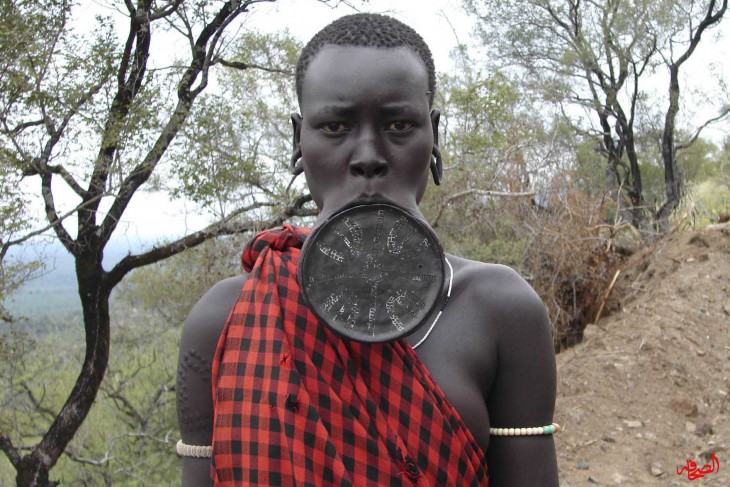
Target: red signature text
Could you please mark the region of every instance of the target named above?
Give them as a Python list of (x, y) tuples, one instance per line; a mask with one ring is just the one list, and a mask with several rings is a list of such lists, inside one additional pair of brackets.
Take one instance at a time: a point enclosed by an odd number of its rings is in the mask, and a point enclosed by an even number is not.
[(688, 480), (692, 481), (703, 478), (704, 476), (714, 472), (718, 472), (720, 468), (720, 463), (715, 454), (711, 454), (711, 464), (706, 464), (699, 469), (695, 461), (688, 459), (685, 466), (676, 469), (678, 475), (682, 475), (686, 471)]

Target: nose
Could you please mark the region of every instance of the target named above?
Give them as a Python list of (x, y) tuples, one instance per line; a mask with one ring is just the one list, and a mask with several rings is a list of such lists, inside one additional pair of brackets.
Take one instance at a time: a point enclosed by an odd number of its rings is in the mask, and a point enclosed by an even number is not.
[(355, 176), (370, 178), (385, 176), (388, 171), (388, 165), (386, 159), (382, 154), (380, 145), (376, 137), (372, 136), (364, 136), (358, 140), (349, 165), (350, 173)]

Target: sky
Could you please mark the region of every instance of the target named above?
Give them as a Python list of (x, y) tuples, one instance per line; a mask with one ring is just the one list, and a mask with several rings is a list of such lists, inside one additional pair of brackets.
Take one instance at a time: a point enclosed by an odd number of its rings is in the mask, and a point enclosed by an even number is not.
[[(394, 16), (411, 26), (423, 36), (432, 51), (438, 71), (448, 71), (451, 65), (449, 52), (470, 35), (471, 21), (461, 10), (460, 1), (408, 0), (393, 1), (371, 0), (366, 2), (349, 2), (364, 7), (363, 11), (382, 13)], [(180, 201), (171, 201), (169, 196), (161, 192), (140, 192), (133, 198), (114, 237), (120, 241), (127, 241), (133, 247), (138, 247), (139, 243), (166, 237), (178, 237), (202, 228), (209, 222), (208, 217), (196, 214), (194, 206)], [(343, 2), (332, 1), (327, 4), (314, 0), (281, 0), (274, 3), (257, 3), (245, 17), (243, 28), (274, 32), (286, 29), (304, 43), (323, 27), (337, 18), (357, 11)], [(93, 13), (110, 13), (114, 11), (97, 3), (98, 9), (90, 9), (78, 18), (78, 22), (93, 22)], [(59, 184), (57, 193), (61, 194), (63, 190)], [(60, 195), (57, 200), (65, 200)]]
[[(473, 38), (473, 22), (462, 10), (460, 0), (401, 0), (397, 1), (371, 0), (365, 2), (354, 0), (347, 2), (333, 0), (328, 4), (314, 0), (280, 0), (274, 3), (257, 3), (246, 16), (243, 27), (271, 32), (287, 29), (304, 43), (325, 25), (340, 16), (355, 12), (348, 4), (355, 5), (364, 11), (383, 13), (394, 16), (411, 26), (422, 35), (433, 52), (437, 71), (444, 72), (454, 69), (449, 54), (458, 43), (470, 44)], [(204, 227), (209, 219), (195, 213), (193, 206), (179, 201), (171, 201), (168, 195), (157, 192), (137, 192), (126, 212), (115, 237), (136, 247), (139, 243), (163, 237), (177, 237)], [(706, 69), (695, 68), (710, 62), (726, 79), (730, 78), (730, 52), (727, 43), (712, 39), (701, 46), (691, 60), (686, 71), (687, 81), (699, 86), (716, 82), (707, 73)], [(113, 13), (105, 0), (87, 0), (92, 8), (84, 9), (76, 19), (81, 29), (85, 24), (91, 25), (95, 13)], [(65, 201), (60, 185), (57, 190), (57, 201)], [(71, 208), (74, 203), (69, 197), (65, 208)], [(656, 89), (659, 93), (665, 84), (658, 82)], [(724, 25), (727, 32), (730, 25), (729, 19)], [(714, 137), (721, 138), (721, 132), (714, 132)], [(172, 53), (170, 45), (164, 47)], [(713, 136), (713, 132), (708, 130), (707, 135)], [(126, 22), (122, 22), (122, 28), (126, 27)]]
[[(387, 14), (395, 17), (412, 27), (422, 36), (432, 51), (437, 71), (448, 71), (450, 66), (449, 52), (460, 42), (466, 43), (471, 35), (473, 24), (470, 18), (463, 12), (460, 0), (402, 0), (396, 1), (370, 0), (366, 2), (349, 1), (362, 11)], [(273, 31), (287, 28), (295, 36), (305, 42), (327, 24), (339, 17), (357, 11), (343, 2), (330, 1), (330, 5), (337, 5), (337, 9), (320, 2), (309, 0), (281, 0), (274, 3), (259, 4), (254, 8), (251, 20), (257, 27)]]

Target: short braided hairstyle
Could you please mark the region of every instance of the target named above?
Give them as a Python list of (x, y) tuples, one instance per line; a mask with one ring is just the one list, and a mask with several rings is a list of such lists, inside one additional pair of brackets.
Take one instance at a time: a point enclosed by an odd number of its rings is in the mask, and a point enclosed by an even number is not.
[(429, 103), (432, 104), (436, 87), (436, 81), (435, 68), (431, 52), (422, 37), (413, 29), (407, 25), (391, 17), (378, 14), (366, 13), (360, 13), (342, 17), (332, 22), (317, 33), (302, 50), (296, 68), (296, 91), (299, 102), (301, 102), (303, 80), (309, 65), (322, 48), (328, 45), (383, 48), (391, 48), (404, 47), (410, 48), (422, 61), (428, 74)]

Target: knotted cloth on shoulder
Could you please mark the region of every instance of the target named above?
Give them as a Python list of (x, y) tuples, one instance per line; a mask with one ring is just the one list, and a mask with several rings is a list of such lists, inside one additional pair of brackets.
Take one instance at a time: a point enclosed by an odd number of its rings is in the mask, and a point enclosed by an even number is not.
[(219, 340), (213, 368), (213, 388), (215, 415), (211, 474), (215, 485), (336, 486), (427, 485), (487, 486), (486, 456), (408, 343), (397, 341), (380, 344), (364, 344), (341, 338), (319, 323), (306, 306), (295, 277), (301, 246), (309, 231), (287, 225), (258, 235), (245, 247), (242, 258), (244, 268), (250, 273)]

